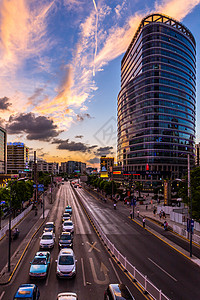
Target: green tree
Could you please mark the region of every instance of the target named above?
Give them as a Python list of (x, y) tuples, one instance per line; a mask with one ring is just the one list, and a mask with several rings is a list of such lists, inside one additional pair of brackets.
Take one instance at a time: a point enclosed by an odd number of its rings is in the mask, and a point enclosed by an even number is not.
[(183, 200), (183, 202), (187, 204), (190, 211), (191, 203), (190, 201), (192, 200), (192, 216), (196, 221), (200, 221), (200, 167), (197, 167), (192, 170), (191, 169), (190, 190), (191, 199), (188, 199), (188, 177), (186, 176), (180, 184), (180, 188), (178, 194)]

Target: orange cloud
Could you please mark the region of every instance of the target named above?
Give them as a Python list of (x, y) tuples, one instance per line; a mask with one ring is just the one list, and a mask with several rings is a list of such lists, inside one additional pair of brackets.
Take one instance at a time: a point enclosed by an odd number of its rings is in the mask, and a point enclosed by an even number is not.
[(175, 19), (180, 21), (181, 20), (194, 9), (194, 7), (198, 5), (200, 2), (200, 0), (175, 0), (167, 1), (169, 0), (165, 0), (158, 3), (158, 2), (155, 3), (155, 7), (156, 11), (163, 13)]
[(47, 14), (53, 3), (52, 1), (48, 6), (43, 6), (39, 8), (32, 9), (31, 7), (32, 1), (29, 1), (29, 6), (26, 0), (2, 0), (0, 6), (0, 51), (1, 55), (0, 62), (1, 72), (15, 69), (25, 58), (35, 55), (36, 51), (40, 51), (44, 47), (46, 47), (46, 45), (42, 39), (46, 31), (46, 27), (45, 20)]

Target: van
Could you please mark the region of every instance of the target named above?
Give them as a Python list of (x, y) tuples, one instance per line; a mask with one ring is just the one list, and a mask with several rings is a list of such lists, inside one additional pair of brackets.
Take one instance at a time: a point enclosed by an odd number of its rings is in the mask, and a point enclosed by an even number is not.
[(104, 293), (104, 300), (135, 300), (135, 299), (132, 295), (128, 288), (125, 284), (109, 284), (107, 288)]

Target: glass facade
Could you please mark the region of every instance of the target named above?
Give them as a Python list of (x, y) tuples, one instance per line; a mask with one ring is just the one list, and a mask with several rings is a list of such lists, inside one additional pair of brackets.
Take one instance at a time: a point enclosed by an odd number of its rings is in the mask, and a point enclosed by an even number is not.
[[(122, 166), (125, 171), (133, 172), (140, 171), (145, 171), (147, 164), (150, 171), (154, 171), (155, 175), (150, 178), (151, 182), (167, 178), (172, 179), (181, 178), (187, 169), (187, 157), (189, 152), (192, 166), (194, 162), (195, 134), (196, 81), (196, 46), (194, 38), (189, 30), (180, 23), (168, 17), (158, 14), (153, 14), (143, 19), (134, 37), (121, 62), (121, 88), (118, 98), (118, 164)], [(136, 178), (148, 181), (150, 177), (144, 174)]]

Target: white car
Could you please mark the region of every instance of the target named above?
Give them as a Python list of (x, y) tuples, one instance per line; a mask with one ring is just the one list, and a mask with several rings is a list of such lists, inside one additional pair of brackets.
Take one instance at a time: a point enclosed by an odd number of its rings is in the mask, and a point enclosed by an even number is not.
[(62, 292), (64, 293), (59, 293), (57, 296), (57, 300), (78, 300), (77, 294), (76, 293), (68, 292)]
[(70, 220), (66, 221), (65, 220), (62, 226), (64, 232), (68, 232), (73, 233), (74, 231), (74, 225), (72, 221)]
[(54, 233), (50, 232), (44, 232), (41, 238), (40, 239), (40, 248), (44, 249), (49, 248), (53, 248), (54, 246), (55, 240), (54, 242), (55, 236), (54, 238)]
[(76, 275), (76, 261), (74, 253), (72, 249), (68, 248), (63, 248), (65, 249), (61, 249), (58, 256), (58, 259), (56, 260), (57, 264), (56, 273), (57, 277), (64, 278), (71, 278)]

